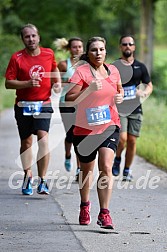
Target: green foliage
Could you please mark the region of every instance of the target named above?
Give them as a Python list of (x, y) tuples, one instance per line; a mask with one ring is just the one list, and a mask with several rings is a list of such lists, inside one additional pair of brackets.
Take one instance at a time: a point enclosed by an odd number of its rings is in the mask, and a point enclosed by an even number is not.
[(5, 8), (10, 8), (12, 5), (12, 0), (1, 0), (0, 5), (0, 11)]
[(7, 108), (9, 108), (13, 107), (13, 106), (15, 99), (15, 92), (17, 91), (13, 90), (9, 90), (5, 89), (5, 84), (4, 86), (5, 80), (2, 78), (1, 77), (0, 84), (0, 112)]
[(14, 0), (14, 10), (17, 14), (21, 20), (24, 20), (24, 23), (32, 23), (36, 25), (39, 29), (40, 33), (42, 36), (42, 42), (43, 46), (50, 46), (52, 42), (55, 38), (63, 37), (67, 37), (84, 35), (83, 31), (85, 26), (85, 20), (88, 16), (88, 15), (92, 15), (90, 7), (89, 9), (89, 4), (91, 5), (91, 0), (90, 3), (87, 0), (87, 3), (79, 0), (78, 1), (70, 0), (72, 1), (60, 0), (55, 1), (51, 0), (46, 1), (44, 0), (39, 1), (37, 0)]
[(153, 69), (152, 77), (152, 81), (154, 84), (154, 93), (153, 93), (156, 98), (157, 96), (157, 99), (161, 100), (163, 99), (167, 105), (167, 71), (166, 64), (161, 66), (156, 66), (154, 70)]
[(156, 2), (155, 15), (156, 18), (154, 19), (155, 23), (155, 40), (156, 44), (160, 44), (162, 45), (166, 44), (167, 38), (167, 34), (166, 30), (167, 24), (167, 20), (166, 16), (167, 10), (167, 1), (163, 0), (161, 0)]
[(167, 47), (156, 47), (154, 51), (154, 65), (152, 75), (152, 80), (154, 87), (153, 97), (154, 95), (158, 100), (163, 101), (167, 104), (167, 67), (167, 61), (166, 57), (167, 53)]
[[(100, 35), (106, 38), (108, 48), (117, 46), (119, 37), (124, 33), (129, 33), (133, 34), (139, 32), (139, 25), (137, 16), (139, 16), (139, 0), (132, 1), (129, 6), (129, 0), (116, 1), (106, 0), (103, 1), (99, 0), (72, 0), (68, 1), (64, 0), (47, 0), (47, 4), (45, 0), (37, 1), (39, 0), (12, 0), (13, 6), (7, 13), (8, 18), (3, 14), (3, 25), (5, 32), (9, 32), (18, 30), (18, 25), (22, 23), (34, 23), (39, 29), (40, 33), (42, 36), (42, 46), (50, 46), (54, 39), (64, 37), (69, 38), (73, 36), (80, 36), (86, 42), (89, 37)], [(18, 16), (17, 20), (14, 14)]]
[(20, 39), (17, 36), (13, 35), (1, 35), (0, 38), (0, 53), (1, 57), (0, 58), (0, 76), (4, 76), (6, 68), (8, 64), (9, 60), (11, 56), (16, 50), (20, 50), (22, 48), (22, 44)]
[[(44, 0), (39, 1), (37, 0), (1, 0), (0, 9), (2, 13), (2, 19), (1, 21), (4, 33), (14, 34), (18, 34), (20, 27), (24, 23), (34, 23), (38, 27), (42, 37), (42, 44), (49, 47), (54, 39), (64, 37), (69, 38), (72, 36), (81, 36), (85, 42), (90, 36), (99, 35), (105, 37), (107, 40), (107, 46), (108, 48), (117, 46), (119, 37), (123, 34), (128, 33), (134, 35), (137, 39), (139, 38), (140, 22), (140, 12), (141, 0), (117, 0), (113, 1), (109, 0), (72, 0), (68, 1), (64, 0), (48, 0), (47, 2)], [(152, 0), (152, 3), (155, 3), (155, 40), (159, 43), (165, 43), (167, 36), (166, 32), (165, 32), (167, 24), (166, 14), (167, 8), (167, 1), (163, 0)], [(109, 53), (113, 54), (114, 52), (110, 49)]]
[[(10, 14), (8, 15), (5, 15), (4, 19), (3, 17), (3, 30), (8, 31), (9, 34), (20, 35), (20, 27), (24, 24), (22, 20), (19, 18), (17, 14), (16, 14), (12, 11), (8, 13)], [(6, 12), (4, 13), (6, 14)]]
[(55, 50), (55, 54), (56, 62), (58, 63), (60, 61), (65, 60), (70, 56), (68, 52), (64, 51)]

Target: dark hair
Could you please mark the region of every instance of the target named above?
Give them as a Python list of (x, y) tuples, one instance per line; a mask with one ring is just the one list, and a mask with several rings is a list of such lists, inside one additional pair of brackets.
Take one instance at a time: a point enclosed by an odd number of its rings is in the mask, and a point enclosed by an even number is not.
[(89, 60), (87, 55), (85, 54), (87, 53), (83, 53), (79, 58), (79, 60), (85, 61), (89, 62), (87, 61)]
[(106, 46), (106, 40), (104, 38), (100, 37), (94, 37), (90, 38), (87, 42), (86, 47), (86, 54), (87, 56), (90, 46), (93, 42), (100, 41), (104, 43)]
[(131, 37), (135, 43), (135, 39), (132, 35), (128, 34), (126, 35), (122, 35), (119, 40), (119, 44), (123, 43), (122, 42), (122, 39), (127, 37)]
[(21, 32), (20, 32), (22, 39), (23, 37), (23, 31), (25, 28), (29, 28), (33, 29), (37, 31), (37, 34), (38, 32), (39, 34), (38, 29), (35, 25), (28, 23), (29, 24), (25, 24), (21, 29)]
[(67, 49), (70, 49), (71, 47), (72, 42), (75, 41), (81, 41), (83, 44), (83, 40), (81, 38), (77, 37), (73, 37), (69, 39), (68, 42)]
[(100, 41), (104, 43), (106, 46), (106, 40), (104, 38), (100, 37), (95, 36), (97, 37), (93, 37), (88, 40), (86, 46), (86, 52), (80, 56), (80, 60), (83, 60), (89, 62), (88, 53), (90, 46), (93, 42)]

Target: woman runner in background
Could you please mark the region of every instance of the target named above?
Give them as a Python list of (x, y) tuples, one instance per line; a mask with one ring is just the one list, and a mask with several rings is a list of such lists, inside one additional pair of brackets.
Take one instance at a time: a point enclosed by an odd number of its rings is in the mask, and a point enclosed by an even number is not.
[[(56, 44), (59, 49), (61, 49), (68, 50), (70, 54), (70, 57), (65, 60), (61, 61), (58, 63), (58, 67), (60, 71), (62, 80), (62, 84), (63, 88), (60, 99), (59, 108), (64, 126), (66, 133), (65, 142), (64, 140), (65, 148), (65, 160), (64, 164), (67, 171), (70, 172), (72, 168), (71, 159), (71, 149), (73, 141), (73, 133), (75, 118), (75, 108), (73, 107), (65, 107), (65, 101), (64, 103), (66, 93), (69, 85), (68, 84), (69, 79), (73, 74), (75, 70), (74, 66), (79, 59), (79, 57), (83, 52), (83, 43), (82, 39), (77, 37), (73, 37), (68, 40), (64, 39), (57, 39)], [(76, 173), (76, 180), (78, 180), (78, 176), (80, 169), (80, 164), (78, 159), (76, 155), (77, 166)]]

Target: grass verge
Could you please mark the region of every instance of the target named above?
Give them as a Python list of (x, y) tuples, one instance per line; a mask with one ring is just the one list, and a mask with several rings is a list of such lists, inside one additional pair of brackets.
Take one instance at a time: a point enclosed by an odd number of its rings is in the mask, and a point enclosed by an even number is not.
[(167, 133), (166, 128), (167, 122), (167, 118), (166, 107), (163, 101), (159, 102), (154, 98), (150, 97), (152, 98), (147, 99), (143, 104), (143, 111), (144, 117), (143, 124), (141, 132), (141, 136), (138, 138), (137, 143), (137, 154), (145, 159), (149, 162), (153, 164), (166, 171), (167, 171), (167, 158), (166, 160), (167, 152), (167, 143), (166, 145)]
[(15, 90), (6, 90), (4, 84), (4, 80), (1, 80), (0, 85), (0, 112), (4, 110), (5, 108), (9, 108), (14, 106), (13, 105), (15, 101)]

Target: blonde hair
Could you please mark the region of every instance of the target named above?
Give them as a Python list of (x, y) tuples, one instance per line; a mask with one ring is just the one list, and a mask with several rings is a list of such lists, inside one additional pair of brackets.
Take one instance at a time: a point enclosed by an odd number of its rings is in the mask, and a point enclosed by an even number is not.
[(81, 41), (83, 44), (83, 40), (81, 38), (77, 37), (73, 37), (68, 40), (64, 38), (57, 38), (53, 43), (57, 50), (67, 50), (71, 48), (71, 45), (73, 41)]
[(57, 50), (67, 50), (68, 42), (65, 38), (57, 38), (53, 43)]

